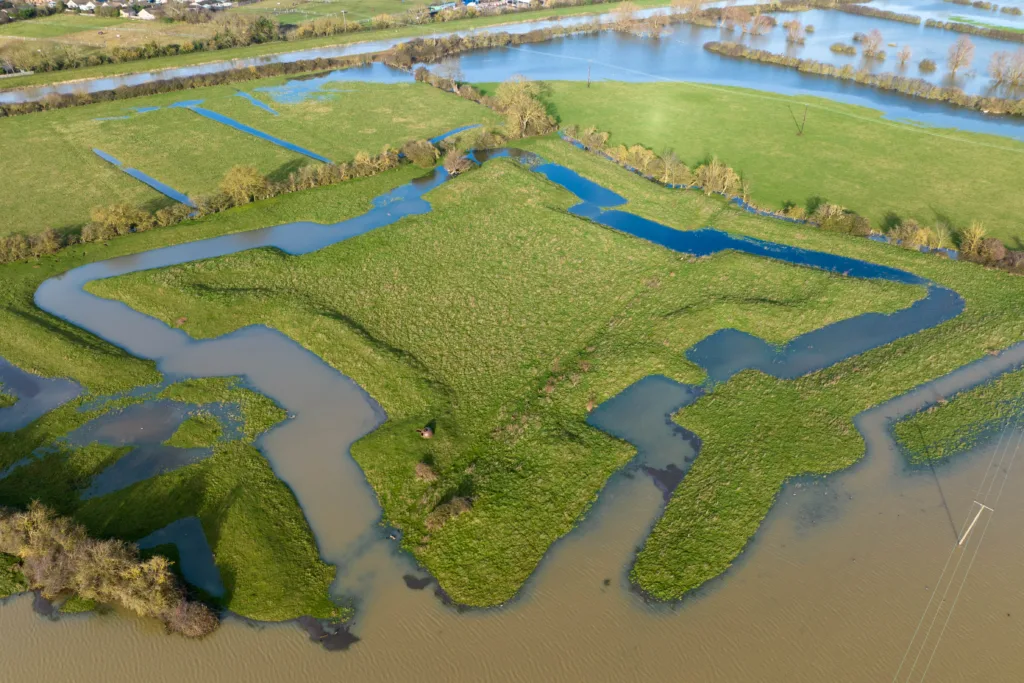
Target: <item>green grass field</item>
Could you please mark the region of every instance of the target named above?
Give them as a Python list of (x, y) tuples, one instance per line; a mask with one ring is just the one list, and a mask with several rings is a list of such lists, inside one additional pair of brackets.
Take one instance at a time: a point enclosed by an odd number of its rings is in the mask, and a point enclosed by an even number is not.
[(348, 21), (360, 21), (384, 13), (397, 15), (418, 7), (425, 7), (431, 3), (399, 0), (263, 0), (255, 3), (229, 8), (230, 13), (267, 15), (285, 23), (295, 24), (325, 16), (336, 16), (341, 19), (343, 9)]
[[(588, 400), (604, 400), (655, 371), (688, 382), (700, 381), (700, 371), (684, 359), (684, 350), (718, 328), (736, 327), (779, 343), (819, 326), (869, 310), (893, 311), (921, 296), (920, 288), (851, 280), (733, 253), (696, 261), (566, 215), (573, 197), (513, 163), (499, 160), (430, 194), (435, 212), (299, 258), (262, 250), (94, 283), (90, 289), (166, 320), (188, 317), (184, 327), (195, 337), (213, 337), (253, 323), (280, 329), (359, 382), (389, 412), (388, 424), (355, 445), (353, 452), (381, 500), (388, 522), (403, 529), (406, 546), (434, 573), (454, 600), (475, 605), (494, 605), (512, 597), (556, 538), (570, 530), (611, 474), (631, 457), (633, 449), (585, 425)], [(723, 209), (722, 203), (688, 192), (675, 217), (695, 226)], [(452, 497), (472, 497), (472, 511), (446, 521)], [(435, 439), (422, 441), (414, 428), (436, 421)], [(644, 183), (605, 163), (622, 185)], [(585, 168), (592, 158), (579, 153), (572, 160)], [(560, 142), (543, 150), (570, 150)]]
[(28, 20), (18, 21), (0, 26), (0, 42), (4, 37), (11, 36), (45, 39), (57, 38), (78, 32), (100, 30), (111, 27), (135, 23), (128, 19), (113, 17), (104, 17), (85, 14), (57, 14), (51, 16)]
[[(321, 163), (180, 108), (169, 109), (167, 105), (186, 100), (202, 100), (206, 107), (339, 162), (351, 160), (359, 150), (375, 154), (387, 143), (397, 147), (410, 139), (434, 136), (465, 124), (494, 122), (497, 117), (488, 109), (417, 83), (386, 85), (338, 82), (330, 84), (337, 92), (328, 99), (289, 104), (273, 102), (265, 93), (252, 93), (279, 113), (276, 117), (237, 95), (237, 87), (223, 86), (0, 119), (0, 154), (7, 172), (6, 191), (0, 195), (0, 209), (4, 216), (0, 236), (15, 232), (36, 233), (50, 227), (73, 228), (88, 222), (91, 208), (121, 201), (158, 207), (172, 202), (94, 155), (95, 147), (191, 196), (213, 193), (226, 172), (237, 163), (251, 165), (279, 180), (302, 165)], [(249, 89), (278, 86), (287, 79), (280, 78), (246, 84)], [(162, 108), (122, 119), (142, 107)]]
[[(551, 82), (549, 101), (562, 122), (595, 126), (612, 134), (609, 144), (643, 144), (659, 152), (670, 148), (691, 167), (715, 154), (750, 181), (754, 201), (779, 209), (788, 201), (804, 206), (810, 197), (821, 197), (866, 215), (876, 227), (891, 219), (890, 214), (932, 225), (941, 220), (954, 227), (964, 227), (974, 220), (982, 221), (989, 232), (1014, 247), (1024, 247), (1020, 218), (1024, 213), (1024, 194), (1010, 191), (1008, 185), (1024, 163), (1024, 144), (1007, 138), (919, 127), (883, 120), (879, 112), (817, 98), (781, 96), (742, 89), (696, 84), (598, 82), (588, 89), (584, 83)], [(805, 103), (809, 108), (805, 133), (799, 137), (790, 110), (800, 119)]]
[(931, 407), (897, 422), (893, 427), (893, 433), (912, 463), (917, 464), (944, 459), (966, 452), (978, 444), (980, 440), (997, 432), (1024, 414), (1024, 369), (1003, 374), (991, 382), (955, 395), (946, 402)]

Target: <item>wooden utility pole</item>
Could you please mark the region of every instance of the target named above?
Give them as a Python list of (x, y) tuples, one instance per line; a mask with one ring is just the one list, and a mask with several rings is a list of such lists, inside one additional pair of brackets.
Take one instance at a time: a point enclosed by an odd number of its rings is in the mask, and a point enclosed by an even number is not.
[(588, 61), (588, 70), (587, 83), (587, 87), (590, 88), (591, 82), (591, 63), (592, 62)]

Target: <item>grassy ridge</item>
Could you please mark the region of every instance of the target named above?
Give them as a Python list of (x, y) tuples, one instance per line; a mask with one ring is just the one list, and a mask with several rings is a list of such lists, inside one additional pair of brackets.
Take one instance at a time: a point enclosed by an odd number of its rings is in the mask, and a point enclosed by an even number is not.
[[(683, 350), (717, 329), (732, 326), (780, 343), (818, 326), (870, 310), (895, 311), (922, 295), (919, 288), (853, 280), (737, 254), (694, 260), (566, 215), (575, 198), (509, 161), (495, 161), (430, 193), (436, 211), (299, 258), (266, 249), (93, 283), (89, 289), (166, 320), (188, 317), (184, 327), (196, 337), (213, 337), (249, 324), (266, 324), (284, 332), (363, 385), (388, 411), (389, 421), (352, 450), (378, 494), (388, 520), (405, 531), (404, 541), (457, 601), (477, 605), (497, 604), (513, 596), (552, 542), (571, 528), (607, 479), (632, 456), (632, 448), (584, 425), (587, 402), (605, 400), (652, 371), (695, 382), (701, 373), (683, 357)], [(691, 192), (684, 214), (695, 222), (724, 205)], [(414, 429), (434, 422), (435, 438), (423, 441)], [(454, 499), (472, 499), (472, 509), (458, 516)]]
[[(643, 144), (659, 152), (671, 148), (691, 167), (715, 154), (750, 181), (753, 200), (778, 209), (788, 201), (803, 206), (814, 196), (851, 208), (880, 226), (893, 216), (913, 219), (930, 226), (941, 220), (954, 227), (964, 227), (974, 220), (982, 221), (990, 234), (1013, 246), (1024, 245), (1019, 218), (1024, 211), (1024, 195), (1007, 191), (1007, 184), (1024, 162), (1024, 143), (1005, 138), (947, 130), (927, 129), (883, 120), (877, 111), (810, 97), (790, 97), (702, 84), (597, 82), (588, 88), (582, 83), (552, 82), (548, 99), (562, 122), (596, 126), (613, 134), (609, 144)], [(805, 103), (810, 107), (804, 134), (798, 137), (792, 116), (802, 117)]]
[[(193, 196), (214, 192), (226, 172), (236, 164), (251, 165), (279, 180), (303, 165), (320, 163), (181, 108), (167, 109), (168, 105), (185, 100), (203, 100), (204, 106), (337, 161), (350, 161), (359, 150), (375, 153), (385, 144), (399, 146), (411, 138), (431, 137), (462, 125), (495, 121), (495, 115), (489, 110), (419, 83), (387, 85), (359, 83), (334, 83), (333, 88), (339, 91), (326, 100), (314, 99), (295, 104), (275, 103), (264, 93), (252, 92), (279, 113), (276, 117), (238, 96), (236, 86), (220, 86), (101, 104), (0, 119), (0, 156), (4, 161), (8, 191), (0, 195), (0, 208), (4, 215), (0, 235), (16, 232), (36, 233), (48, 227), (76, 227), (88, 221), (90, 208), (122, 201), (159, 207), (172, 202), (99, 158), (90, 150), (98, 148), (180, 191)], [(246, 84), (247, 89), (278, 86), (288, 80), (284, 77)], [(132, 115), (136, 107), (162, 107), (158, 110)], [(37, 208), (43, 204), (49, 208), (42, 214)]]
[(936, 405), (895, 423), (892, 431), (913, 464), (947, 458), (970, 450), (984, 437), (1007, 425), (1024, 412), (1024, 369), (1007, 373), (984, 385), (956, 394), (948, 402)]

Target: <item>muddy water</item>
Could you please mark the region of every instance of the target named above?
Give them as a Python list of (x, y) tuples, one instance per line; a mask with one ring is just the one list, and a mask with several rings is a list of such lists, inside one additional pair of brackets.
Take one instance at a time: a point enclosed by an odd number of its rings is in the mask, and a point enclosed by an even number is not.
[(1010, 465), (1024, 435), (1019, 429), (937, 470), (906, 472), (880, 424), (860, 419), (870, 438), (867, 459), (847, 472), (824, 480), (787, 485), (754, 543), (726, 576), (681, 605), (649, 607), (626, 589), (624, 563), (647, 532), (647, 521), (659, 510), (663, 497), (648, 477), (636, 471), (615, 476), (582, 526), (557, 544), (518, 601), (496, 611), (461, 613), (440, 603), (428, 590), (409, 590), (383, 550), (366, 565), (379, 571), (376, 589), (366, 594), (355, 629), (362, 640), (345, 653), (330, 653), (311, 645), (297, 626), (254, 627), (232, 620), (211, 638), (198, 644), (167, 637), (148, 622), (110, 617), (50, 621), (31, 612), (31, 598), (19, 598), (0, 610), (4, 672), (12, 681), (61, 680), (128, 682), (331, 680), (388, 681), (494, 680), (610, 681), (637, 680), (852, 682), (893, 680), (917, 626), (934, 592), (942, 595), (951, 581), (937, 582), (955, 539), (936, 481), (960, 527), (986, 491), (997, 512), (981, 519), (965, 547), (977, 557), (968, 575), (965, 562), (953, 579), (948, 604), (966, 573), (968, 579), (941, 639), (937, 638), (947, 613), (940, 613), (920, 659), (913, 647), (898, 680), (919, 680), (937, 642), (927, 681), (1016, 681), (1024, 662), (1018, 643), (1024, 634), (1024, 594), (1015, 587), (1024, 565), (1019, 529), (1024, 517), (1024, 467)]

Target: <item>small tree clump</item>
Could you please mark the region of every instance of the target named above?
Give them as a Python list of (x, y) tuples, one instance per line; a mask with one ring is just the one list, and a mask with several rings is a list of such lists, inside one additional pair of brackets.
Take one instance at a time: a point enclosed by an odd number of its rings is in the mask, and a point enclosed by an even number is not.
[(508, 135), (515, 139), (548, 133), (555, 129), (555, 122), (539, 99), (542, 90), (538, 84), (520, 75), (516, 75), (499, 85), (496, 92), (496, 102), (498, 110), (505, 114)]
[(960, 253), (966, 256), (975, 256), (979, 255), (982, 247), (982, 243), (985, 238), (986, 232), (982, 223), (976, 221), (971, 223), (968, 227), (961, 230), (958, 235), (958, 246)]
[(443, 163), (443, 167), (450, 175), (455, 176), (468, 170), (473, 167), (473, 163), (465, 154), (460, 151), (453, 149), (446, 154)]
[(919, 70), (923, 73), (934, 73), (937, 69), (937, 65), (933, 60), (929, 59), (924, 59), (918, 64)]
[(157, 556), (141, 561), (136, 547), (117, 540), (101, 540), (88, 537), (84, 526), (59, 515), (36, 501), (25, 512), (0, 509), (0, 552), (20, 559), (19, 570), (31, 587), (50, 601), (72, 596), (105, 604), (117, 604), (141, 616), (159, 618), (173, 632), (192, 637), (206, 636), (218, 627), (218, 619), (207, 606), (187, 601), (165, 557)]
[(221, 192), (231, 198), (234, 205), (241, 205), (270, 196), (270, 186), (266, 177), (253, 166), (243, 165), (236, 165), (227, 172), (220, 184)]
[(715, 156), (710, 161), (697, 167), (693, 174), (695, 184), (701, 187), (706, 194), (719, 193), (729, 196), (738, 196), (742, 189), (742, 185), (740, 177), (732, 168), (727, 166)]
[(401, 150), (402, 154), (414, 164), (424, 168), (430, 168), (435, 165), (439, 155), (437, 148), (427, 140), (414, 140), (406, 143)]

